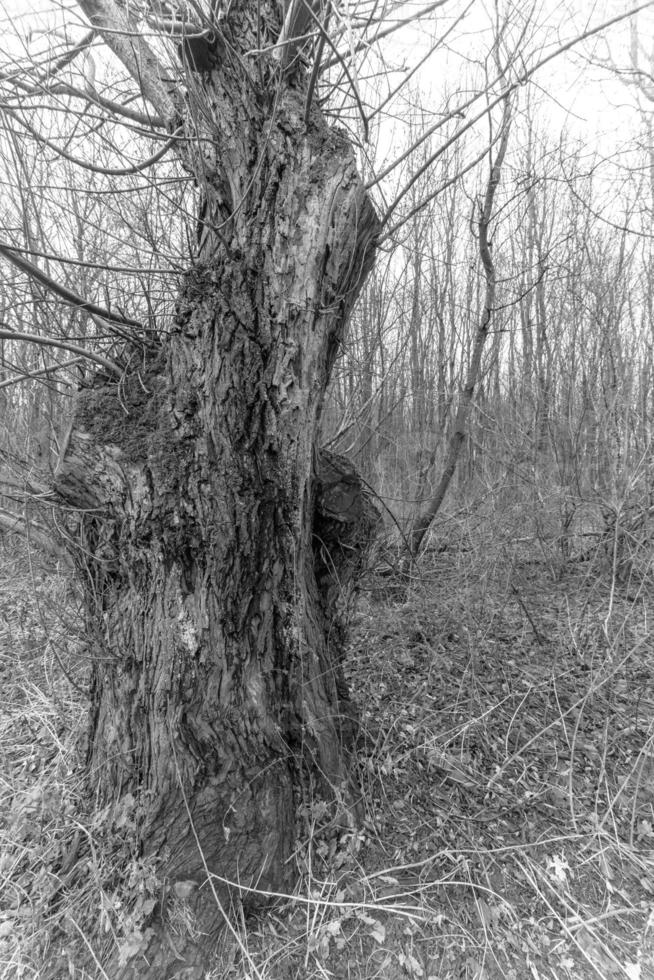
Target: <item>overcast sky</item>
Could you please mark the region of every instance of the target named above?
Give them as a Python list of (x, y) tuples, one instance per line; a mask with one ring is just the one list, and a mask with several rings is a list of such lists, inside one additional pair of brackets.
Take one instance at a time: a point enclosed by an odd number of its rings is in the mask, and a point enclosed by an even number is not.
[[(631, 89), (596, 62), (610, 58), (625, 66), (629, 59), (629, 28), (626, 23), (611, 29), (608, 42), (594, 37), (551, 62), (534, 76), (529, 96), (538, 130), (557, 140), (562, 130), (587, 144), (589, 152), (612, 156), (642, 130), (642, 116), (635, 110), (638, 102), (635, 88)], [(436, 119), (446, 106), (446, 94), (459, 90), (463, 99), (467, 88), (479, 87), (482, 72), (480, 67), (492, 41), (495, 0), (450, 0), (435, 12), (430, 22), (401, 30), (382, 44), (387, 66), (411, 70), (434, 38), (444, 36), (461, 13), (468, 11), (433, 57), (411, 80), (420, 91), (420, 101)], [(626, 0), (515, 0), (507, 44), (510, 49), (523, 28), (524, 18), (533, 11), (532, 21), (519, 48), (527, 65), (592, 27), (634, 6)], [(47, 20), (82, 28), (84, 21), (72, 0), (0, 0), (0, 10), (6, 19), (0, 37), (0, 46), (5, 49), (30, 42), (30, 51), (36, 52), (47, 41), (38, 33), (44, 22), (42, 12), (47, 12)], [(639, 14), (639, 30), (649, 49), (654, 31), (654, 14), (647, 12)], [(410, 116), (410, 106), (401, 101), (395, 106), (400, 131), (392, 141), (397, 147), (402, 141), (402, 121)], [(403, 75), (392, 73), (386, 85), (395, 86)], [(647, 111), (654, 109), (642, 96), (640, 101)], [(21, 40), (10, 40), (16, 27)], [(524, 89), (519, 94), (524, 107), (526, 93)], [(509, 0), (498, 0), (501, 10)], [(340, 13), (347, 9), (343, 2)]]

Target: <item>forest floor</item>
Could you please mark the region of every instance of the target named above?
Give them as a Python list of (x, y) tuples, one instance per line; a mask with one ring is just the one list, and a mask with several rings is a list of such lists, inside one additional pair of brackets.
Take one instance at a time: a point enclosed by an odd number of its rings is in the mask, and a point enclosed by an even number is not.
[[(362, 725), (357, 764), (366, 818), (359, 833), (335, 837), (320, 802), (304, 807), (297, 854), (301, 878), (296, 894), (260, 918), (241, 923), (240, 943), (225, 945), (209, 978), (276, 980), (500, 980), (652, 979), (654, 975), (654, 590), (650, 570), (618, 569), (609, 554), (567, 563), (554, 550), (461, 530), (440, 534), (439, 547), (403, 576), (380, 563), (359, 599), (348, 658), (349, 681), (360, 707)], [(147, 869), (112, 867), (106, 828), (85, 802), (78, 767), (85, 722), (82, 645), (71, 629), (71, 599), (65, 576), (38, 570), (21, 554), (3, 556), (0, 569), (0, 977), (57, 980), (107, 977), (98, 963), (109, 945), (128, 943), (147, 907)]]

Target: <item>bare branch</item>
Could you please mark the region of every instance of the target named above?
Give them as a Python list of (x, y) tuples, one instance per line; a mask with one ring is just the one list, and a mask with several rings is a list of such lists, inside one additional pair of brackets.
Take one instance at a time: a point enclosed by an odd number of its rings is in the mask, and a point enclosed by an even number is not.
[[(13, 377), (0, 382), (0, 390), (21, 383), (26, 380), (46, 378), (55, 372), (77, 366), (83, 363), (87, 358), (86, 352), (84, 357), (77, 357), (58, 364), (53, 364), (35, 371), (22, 372)], [(57, 378), (60, 383), (69, 384), (69, 382), (64, 382)]]
[[(432, 201), (478, 165), (487, 155), (490, 147), (485, 146), (481, 153), (475, 157), (464, 167), (460, 169), (421, 200), (406, 214), (386, 231), (380, 239), (380, 245), (395, 236), (398, 230), (419, 213)], [(491, 149), (499, 137), (499, 134), (491, 143)]]
[(48, 78), (54, 76), (73, 61), (77, 56), (88, 48), (92, 43), (96, 35), (95, 31), (91, 29), (78, 43), (73, 46), (61, 56), (50, 63), (39, 81), (43, 82)]
[(165, 70), (149, 45), (143, 38), (134, 22), (114, 0), (77, 0), (78, 4), (92, 25), (102, 36), (107, 45), (124, 65), (138, 84), (145, 99), (153, 105), (169, 127), (173, 128), (176, 112), (174, 101), (170, 93), (170, 84), (167, 80)]
[[(108, 111), (119, 117), (127, 119), (149, 129), (166, 128), (167, 122), (163, 116), (149, 115), (107, 98), (95, 91), (89, 90), (81, 91), (69, 83), (59, 82), (46, 90), (49, 94), (56, 95), (62, 94), (82, 99)], [(35, 89), (33, 94), (43, 94)]]
[(468, 4), (464, 9), (456, 18), (444, 34), (437, 38), (424, 55), (402, 79), (398, 84), (379, 104), (371, 114), (371, 119), (376, 116), (381, 114), (385, 108), (407, 84), (413, 75), (418, 72), (434, 53), (441, 48), (448, 38), (467, 15), (476, 0), (469, 0)]
[(112, 373), (121, 376), (123, 372), (113, 361), (99, 354), (87, 350), (64, 339), (15, 331), (5, 326), (0, 331), (0, 338), (23, 341), (36, 344), (40, 346), (49, 346), (70, 351), (99, 364)]
[[(321, 22), (311, 8), (307, 7), (308, 13), (308, 17), (315, 23), (320, 34), (321, 41), (325, 40), (332, 48), (346, 76), (357, 105), (362, 121), (364, 136), (364, 140), (368, 142), (368, 135), (369, 127), (368, 120), (363, 107), (356, 83), (348, 68), (344, 58), (338, 53), (326, 27)], [(310, 107), (309, 97), (307, 97), (307, 115)]]
[(136, 321), (118, 314), (114, 314), (98, 306), (83, 299), (67, 288), (54, 280), (35, 265), (27, 260), (14, 249), (0, 242), (0, 254), (13, 264), (31, 277), (39, 282), (52, 292), (74, 307), (100, 317), (110, 323), (115, 323), (142, 329), (142, 325)]
[(4, 110), (10, 115), (34, 137), (38, 142), (47, 147), (60, 156), (77, 166), (95, 173), (111, 176), (126, 176), (144, 171), (160, 160), (176, 145), (177, 135), (181, 133), (181, 129), (164, 143), (162, 147), (149, 157), (140, 163), (131, 165), (127, 167), (102, 167), (79, 158), (69, 153), (42, 135), (14, 110), (8, 108)]
[[(444, 145), (434, 152), (422, 167), (412, 175), (411, 179), (400, 192), (383, 218), (386, 222), (399, 202), (414, 183), (442, 154), (451, 145), (504, 100), (505, 96), (510, 94), (530, 80), (532, 76), (547, 64), (587, 39), (633, 16), (643, 10), (654, 6), (654, 0), (648, 1), (587, 30), (582, 34), (576, 36), (542, 58), (535, 64), (518, 75), (499, 95), (456, 131)], [(450, 119), (459, 116), (464, 117), (466, 110), (481, 98), (487, 92), (478, 92), (455, 109), (446, 117), (426, 129), (402, 154), (366, 185), (368, 190), (379, 183), (411, 155), (421, 145)], [(499, 76), (485, 91), (491, 90), (502, 80)]]
[(282, 29), (273, 55), (274, 59), (281, 62), (285, 69), (289, 67), (299, 47), (308, 37), (307, 30), (312, 20), (317, 22), (321, 30), (321, 23), (313, 8), (320, 8), (320, 0), (290, 0)]
[[(408, 24), (415, 23), (445, 4), (448, 0), (434, 0), (436, 1), (419, 10), (407, 17), (399, 20), (388, 27), (379, 31), (372, 37), (358, 42), (353, 51), (357, 53), (384, 38), (407, 26)], [(351, 53), (349, 51), (340, 55), (336, 54), (333, 58), (328, 60), (323, 67), (326, 69), (332, 67), (339, 62), (342, 58)], [(386, 19), (387, 13), (384, 17), (381, 22)]]

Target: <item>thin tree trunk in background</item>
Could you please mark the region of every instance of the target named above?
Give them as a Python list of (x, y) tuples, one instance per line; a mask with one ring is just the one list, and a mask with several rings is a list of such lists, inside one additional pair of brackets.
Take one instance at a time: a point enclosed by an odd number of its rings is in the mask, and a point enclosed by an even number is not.
[(511, 119), (511, 104), (507, 97), (503, 104), (502, 128), (497, 154), (493, 163), (478, 224), (478, 236), (480, 256), (485, 275), (485, 290), (483, 308), (473, 346), (465, 384), (460, 394), (458, 407), (441, 478), (431, 499), (421, 515), (415, 520), (410, 536), (411, 554), (417, 555), (433, 521), (439, 511), (455, 470), (466, 434), (473, 396), (479, 375), (482, 355), (487, 338), (495, 304), (496, 284), (496, 273), (489, 240), (489, 228), (493, 213), (494, 196), (501, 178), (501, 170), (509, 139)]

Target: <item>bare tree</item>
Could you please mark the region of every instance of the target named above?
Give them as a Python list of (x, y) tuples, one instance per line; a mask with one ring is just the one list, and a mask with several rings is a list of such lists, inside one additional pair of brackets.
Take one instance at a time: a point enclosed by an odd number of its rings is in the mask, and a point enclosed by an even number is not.
[(473, 344), (464, 385), (460, 393), (456, 414), (441, 477), (430, 499), (416, 520), (411, 532), (411, 551), (417, 554), (430, 527), (440, 508), (456, 468), (459, 456), (467, 431), (473, 396), (480, 372), (482, 356), (491, 325), (496, 299), (497, 274), (493, 257), (490, 227), (494, 212), (494, 202), (509, 141), (512, 113), (511, 98), (507, 95), (503, 102), (497, 149), (491, 152), (490, 172), (483, 200), (480, 204), (477, 222), (479, 254), (485, 282), (483, 307)]
[[(359, 802), (348, 764), (356, 721), (342, 672), (339, 611), (349, 583), (355, 580), (377, 517), (352, 466), (317, 446), (325, 393), (351, 310), (371, 268), (380, 237), (389, 242), (444, 189), (441, 184), (412, 199), (417, 180), (468, 130), (500, 105), (503, 118), (478, 226), (487, 297), (442, 485), (416, 531), (417, 547), (451, 478), (494, 305), (495, 275), (488, 232), (509, 128), (511, 91), (531, 76), (513, 51), (513, 79), (508, 89), (501, 75), (452, 107), (431, 131), (449, 124), (448, 138), (396, 184), (394, 197), (379, 216), (369, 193), (424, 143), (431, 127), (365, 185), (357, 169), (352, 135), (369, 135), (368, 81), (354, 66), (368, 63), (370, 43), (418, 17), (398, 4), (361, 3), (353, 14), (302, 0), (235, 3), (77, 0), (85, 31), (75, 33), (73, 7), (63, 4), (52, 47), (14, 60), (2, 73), (5, 132), (35, 140), (43, 151), (105, 181), (139, 179), (152, 194), (150, 208), (93, 216), (104, 245), (105, 277), (63, 282), (57, 234), (45, 205), (39, 237), (17, 234), (2, 245), (2, 256), (47, 295), (74, 312), (73, 324), (37, 341), (93, 361), (59, 445), (49, 499), (67, 515), (67, 538), (84, 597), (93, 664), (87, 771), (97, 806), (128, 831), (128, 844), (158, 875), (157, 914), (124, 964), (113, 964), (113, 976), (163, 977), (176, 958), (188, 979), (204, 973), (213, 939), (233, 899), (252, 905), (289, 885), (298, 801), (314, 793), (328, 800), (335, 824), (354, 825)], [(149, 268), (120, 272), (124, 235), (148, 244), (154, 271), (168, 274), (157, 298)], [(166, 908), (181, 901), (195, 920), (194, 933), (167, 943)], [(14, 343), (27, 338), (11, 323), (0, 340)], [(182, 268), (174, 310), (169, 309), (174, 273)], [(487, 146), (462, 165), (470, 171), (486, 154)], [(165, 237), (166, 213), (181, 218)], [(27, 364), (21, 373), (32, 375), (50, 365)], [(439, 0), (422, 8), (425, 15), (446, 4)], [(85, 290), (105, 292), (96, 302)]]
[[(92, 33), (31, 65), (29, 76), (8, 77), (10, 124), (31, 129), (45, 149), (67, 154), (99, 172), (148, 172), (164, 149), (175, 154), (198, 188), (198, 228), (194, 262), (182, 282), (174, 317), (162, 332), (157, 321), (123, 314), (113, 293), (110, 309), (87, 302), (9, 247), (2, 253), (51, 293), (103, 323), (113, 336), (111, 356), (80, 394), (52, 486), (53, 499), (76, 513), (69, 525), (95, 653), (87, 767), (93, 794), (133, 827), (135, 849), (160, 870), (164, 898), (183, 894), (195, 913), (203, 949), (189, 941), (186, 964), (200, 976), (213, 935), (232, 896), (249, 903), (288, 885), (298, 796), (313, 791), (335, 803), (334, 818), (351, 822), (359, 804), (347, 770), (354, 718), (342, 676), (335, 609), (375, 521), (351, 466), (317, 451), (316, 436), (325, 389), (345, 322), (372, 262), (379, 222), (356, 168), (350, 140), (326, 124), (305, 59), (315, 46), (317, 70), (326, 13), (294, 3), (284, 19), (275, 3), (233, 5), (228, 14), (202, 5), (174, 8), (159, 4), (126, 6), (109, 0), (81, 0)], [(131, 162), (127, 135), (114, 133), (111, 166), (84, 159), (77, 141), (49, 139), (30, 110), (47, 92), (58, 109), (67, 98), (83, 123), (106, 115), (152, 134), (159, 144), (148, 160)], [(175, 955), (159, 931), (149, 931), (127, 975), (161, 977)], [(122, 75), (111, 98), (98, 89), (102, 63), (95, 39), (102, 39), (137, 85), (137, 102)], [(80, 88), (60, 78), (71, 58), (94, 58), (98, 74), (85, 69)]]

